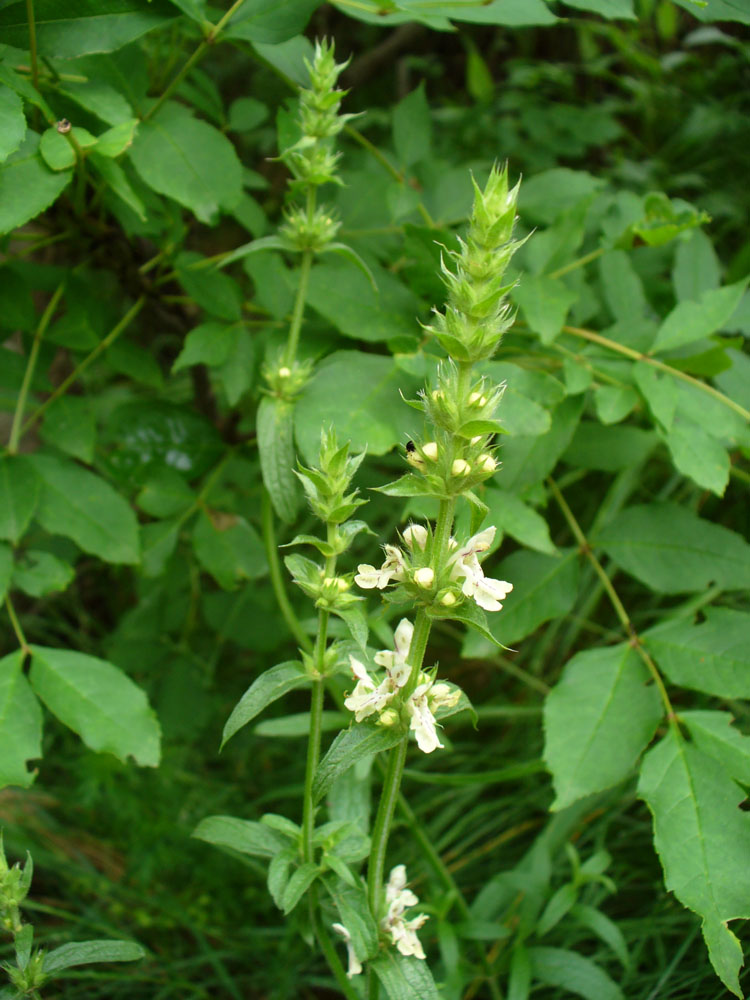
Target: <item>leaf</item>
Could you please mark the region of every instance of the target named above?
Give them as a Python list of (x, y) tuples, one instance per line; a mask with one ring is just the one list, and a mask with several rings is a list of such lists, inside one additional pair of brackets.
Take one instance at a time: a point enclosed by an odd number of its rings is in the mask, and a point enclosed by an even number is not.
[[(144, 3), (140, 0), (107, 0), (104, 8), (98, 3), (87, 0), (35, 0), (34, 8), (37, 49), (40, 55), (56, 59), (74, 58), (89, 53), (110, 52), (123, 46), (171, 20), (176, 14), (169, 4), (160, 0)], [(5, 43), (25, 50), (29, 48), (28, 24), (25, 7), (18, 2), (0, 11), (0, 35)]]
[(595, 469), (606, 471), (614, 471), (642, 464), (658, 442), (655, 432), (629, 426), (604, 426), (593, 421), (582, 421), (578, 426), (568, 447), (562, 457), (563, 461), (574, 468)]
[(304, 31), (312, 11), (319, 5), (319, 0), (285, 0), (281, 3), (277, 0), (250, 0), (244, 3), (229, 23), (224, 33), (229, 38), (243, 39), (248, 41), (275, 45), (292, 39)]
[(107, 939), (68, 943), (45, 954), (42, 968), (45, 975), (53, 979), (58, 972), (71, 967), (101, 962), (136, 961), (146, 956), (145, 950), (135, 942), (112, 940)]
[(152, 516), (162, 518), (178, 514), (188, 509), (195, 501), (195, 493), (178, 472), (168, 467), (155, 469), (147, 478), (136, 500), (137, 504), (143, 511)]
[(188, 108), (174, 102), (166, 102), (153, 118), (142, 122), (128, 155), (143, 180), (158, 193), (167, 195), (191, 210), (200, 222), (209, 223), (214, 221), (220, 210), (231, 210), (242, 195), (241, 165), (233, 146), (222, 133), (204, 121), (194, 118)]
[(202, 568), (211, 575), (224, 590), (232, 590), (243, 580), (252, 580), (264, 575), (267, 570), (265, 551), (260, 537), (244, 518), (237, 515), (215, 512), (211, 517), (203, 510), (197, 520), (192, 534), (193, 549)]
[(111, 192), (133, 211), (141, 221), (146, 221), (146, 209), (141, 199), (136, 193), (131, 185), (125, 172), (119, 163), (114, 162), (111, 158), (99, 156), (94, 152), (89, 157), (89, 161), (105, 182)]
[(319, 872), (318, 866), (312, 862), (305, 862), (293, 872), (283, 892), (281, 909), (285, 915), (293, 910), (318, 876)]
[(35, 692), (53, 714), (62, 722), (78, 734), (90, 749), (112, 753), (124, 762), (131, 755), (140, 766), (157, 766), (160, 758), (160, 728), (154, 712), (149, 706), (145, 693), (127, 675), (107, 661), (76, 651), (32, 646), (31, 684)]
[(176, 547), (182, 522), (180, 518), (175, 518), (144, 525), (140, 527), (141, 552), (141, 570), (145, 578), (155, 578), (164, 572), (167, 562), (172, 555)]
[(610, 977), (590, 959), (566, 949), (543, 947), (533, 947), (528, 950), (533, 972), (533, 977), (546, 985), (558, 987), (589, 1000), (624, 1000), (623, 993)]
[(575, 655), (566, 666), (561, 679), (547, 697), (544, 710), (545, 740), (545, 760), (552, 774), (556, 795), (552, 808), (558, 810), (585, 796), (610, 787), (628, 776), (641, 753), (649, 743), (662, 717), (660, 698), (641, 659), (627, 643), (615, 646), (584, 651)]
[(658, 374), (654, 366), (639, 361), (632, 368), (633, 376), (637, 385), (648, 405), (654, 417), (667, 433), (671, 427), (677, 403), (678, 393), (673, 377), (666, 374)]
[(530, 992), (532, 973), (531, 964), (527, 948), (521, 941), (517, 941), (513, 948), (511, 960), (507, 992), (507, 1000), (527, 1000)]
[(0, 162), (4, 161), (8, 156), (16, 151), (21, 144), (27, 129), (23, 108), (23, 103), (19, 95), (8, 87), (0, 91)]
[(25, 551), (14, 567), (12, 582), (12, 586), (33, 597), (41, 597), (51, 593), (65, 590), (75, 575), (74, 567), (48, 552), (30, 549)]
[(673, 684), (701, 691), (722, 698), (750, 698), (750, 613), (717, 607), (705, 609), (706, 621), (700, 624), (682, 621), (665, 622), (642, 634), (642, 639), (659, 667)]
[(34, 132), (28, 131), (20, 147), (6, 159), (0, 167), (0, 189), (2, 193), (0, 200), (0, 233), (7, 233), (29, 221), (50, 206), (59, 196), (71, 180), (72, 171), (55, 172), (49, 169), (39, 155), (39, 136)]
[(685, 300), (698, 301), (705, 292), (720, 288), (720, 264), (710, 239), (701, 229), (692, 231), (689, 239), (679, 242), (676, 249), (672, 273), (672, 279), (678, 303)]
[(23, 673), (24, 653), (19, 650), (0, 659), (0, 744), (3, 749), (0, 758), (0, 786), (13, 785), (28, 787), (32, 784), (36, 773), (27, 771), (26, 760), (40, 758), (42, 754), (42, 715), (41, 708)]
[(0, 543), (0, 601), (4, 600), (9, 588), (13, 566), (13, 553), (9, 546)]
[(439, 1000), (440, 996), (427, 963), (412, 956), (406, 957), (394, 949), (388, 949), (381, 956), (370, 962), (369, 966), (376, 974), (390, 1000)]
[(313, 788), (313, 797), (316, 802), (322, 798), (336, 779), (361, 759), (394, 747), (404, 739), (406, 735), (397, 727), (379, 727), (364, 723), (356, 723), (338, 735), (317, 767)]
[(687, 728), (693, 742), (697, 749), (718, 761), (729, 775), (744, 785), (750, 784), (750, 738), (740, 732), (731, 725), (732, 717), (728, 711), (687, 711), (680, 712), (679, 719)]
[(620, 18), (631, 20), (637, 20), (633, 7), (633, 0), (565, 0), (566, 6), (597, 13), (609, 19)]
[(47, 443), (55, 446), (64, 452), (87, 463), (93, 462), (96, 439), (96, 427), (90, 401), (87, 397), (63, 395), (47, 409), (41, 431), (41, 436)]
[(629, 968), (631, 963), (626, 941), (619, 927), (603, 913), (594, 907), (578, 902), (570, 911), (571, 916), (581, 925), (590, 930), (601, 940), (613, 950), (624, 967)]
[(572, 883), (566, 883), (557, 889), (549, 899), (537, 922), (536, 931), (537, 936), (541, 938), (557, 925), (570, 911), (578, 898), (579, 888)]
[(260, 402), (256, 419), (258, 448), (264, 485), (270, 496), (274, 509), (279, 517), (288, 523), (294, 522), (301, 503), (301, 490), (293, 470), (295, 466), (294, 425), (296, 406), (290, 402), (274, 396), (265, 396)]
[(408, 396), (418, 388), (418, 379), (405, 374), (392, 358), (355, 351), (336, 351), (317, 366), (313, 377), (305, 387), (295, 406), (295, 430), (300, 449), (306, 462), (314, 465), (318, 458), (321, 425), (335, 425), (340, 440), (349, 440), (352, 452), (367, 450), (369, 455), (381, 455), (388, 452), (412, 430), (416, 431), (418, 422), (400, 398), (399, 390)]
[(192, 837), (248, 855), (265, 858), (270, 858), (288, 846), (288, 840), (271, 828), (261, 823), (228, 816), (217, 815), (204, 818), (192, 833)]
[(228, 325), (218, 321), (212, 320), (193, 328), (186, 336), (182, 350), (173, 364), (172, 371), (176, 372), (196, 364), (205, 364), (209, 366), (221, 366), (231, 357), (237, 341), (237, 332), (240, 328), (239, 324)]
[(626, 417), (637, 404), (639, 400), (636, 391), (630, 386), (599, 386), (596, 390), (594, 396), (595, 408), (600, 421), (607, 425), (618, 423)]
[(71, 462), (35, 453), (30, 459), (42, 482), (42, 490), (36, 518), (47, 531), (71, 538), (85, 551), (96, 555), (110, 563), (137, 563), (140, 557), (137, 523), (131, 507), (105, 480)]
[(623, 569), (656, 591), (663, 593), (679, 593), (703, 591), (712, 583), (729, 590), (750, 588), (750, 545), (737, 533), (699, 517), (689, 510), (671, 503), (655, 503), (626, 508), (603, 528), (594, 540)]
[(702, 916), (702, 931), (713, 967), (726, 987), (738, 996), (743, 996), (737, 975), (743, 960), (741, 944), (727, 926), (729, 921), (750, 916), (750, 871), (746, 861), (750, 851), (750, 816), (737, 807), (746, 797), (720, 762), (685, 741), (673, 724), (663, 740), (645, 755), (637, 794), (646, 801), (653, 817), (655, 846), (664, 870), (666, 886), (685, 906)]
[(744, 0), (707, 0), (700, 4), (693, 0), (675, 0), (678, 4), (699, 20), (704, 21), (734, 21), (750, 25), (750, 13)]
[(513, 291), (513, 299), (520, 307), (526, 321), (531, 330), (538, 333), (543, 344), (550, 344), (561, 331), (570, 308), (578, 297), (577, 293), (567, 287), (561, 280), (544, 275), (525, 274), (521, 282)]
[(490, 521), (500, 532), (511, 536), (524, 546), (549, 555), (555, 555), (557, 550), (550, 537), (548, 524), (540, 514), (509, 491), (489, 486), (483, 497), (489, 509), (488, 517)]
[(672, 457), (675, 467), (684, 475), (692, 479), (697, 485), (722, 497), (728, 484), (730, 472), (730, 460), (728, 452), (716, 438), (708, 434), (697, 424), (677, 416), (668, 432), (663, 435)]
[(431, 151), (431, 112), (426, 98), (424, 80), (397, 104), (393, 111), (392, 122), (392, 130), (394, 146), (399, 164), (403, 167), (411, 167), (415, 164), (429, 159)]
[[(76, 151), (70, 139), (58, 131), (56, 127), (50, 127), (42, 133), (39, 148), (40, 154), (46, 163), (52, 170), (59, 171), (72, 168), (76, 161)], [(85, 129), (78, 127), (70, 130), (69, 135), (74, 136), (81, 148), (89, 148), (95, 144), (96, 138)]]
[(510, 437), (504, 438), (500, 455), (503, 465), (498, 477), (505, 489), (518, 494), (541, 481), (552, 472), (558, 460), (568, 446), (574, 433), (584, 406), (584, 396), (575, 396), (567, 399), (551, 412), (552, 425), (550, 430), (543, 435)]
[(104, 122), (113, 126), (133, 119), (133, 108), (121, 91), (102, 79), (90, 79), (85, 81), (67, 81), (59, 84), (59, 93), (71, 99), (81, 107), (91, 112)]
[[(262, 737), (281, 738), (300, 738), (309, 736), (310, 723), (309, 712), (304, 712), (262, 721), (255, 726), (253, 730), (254, 734)], [(351, 718), (349, 713), (334, 711), (322, 711), (321, 732), (337, 732), (347, 725)]]
[(267, 670), (256, 679), (234, 708), (223, 730), (221, 748), (223, 748), (229, 739), (241, 728), (254, 718), (270, 704), (282, 697), (289, 691), (308, 685), (310, 680), (300, 662), (294, 661), (287, 661)]
[(632, 322), (634, 316), (641, 317), (645, 315), (647, 310), (647, 301), (641, 280), (634, 268), (630, 254), (623, 250), (615, 249), (607, 252), (600, 258), (598, 267), (605, 301), (614, 321)]
[(212, 315), (231, 322), (240, 321), (242, 312), (242, 293), (236, 282), (228, 276), (213, 268), (200, 266), (206, 259), (196, 252), (181, 252), (174, 263), (178, 280), (186, 292), (195, 302)]
[(283, 902), (283, 897), (289, 878), (289, 869), (298, 856), (298, 850), (289, 846), (275, 854), (269, 863), (267, 879), (268, 890), (276, 906), (281, 910)]
[(750, 279), (745, 278), (734, 284), (721, 288), (704, 292), (697, 302), (687, 300), (679, 302), (666, 318), (658, 332), (652, 348), (652, 352), (659, 352), (676, 348), (707, 337), (723, 328), (733, 314), (743, 295)]
[(38, 504), (40, 488), (40, 480), (33, 466), (25, 456), (11, 455), (0, 456), (0, 539), (6, 539), (14, 543), (18, 542), (25, 532)]

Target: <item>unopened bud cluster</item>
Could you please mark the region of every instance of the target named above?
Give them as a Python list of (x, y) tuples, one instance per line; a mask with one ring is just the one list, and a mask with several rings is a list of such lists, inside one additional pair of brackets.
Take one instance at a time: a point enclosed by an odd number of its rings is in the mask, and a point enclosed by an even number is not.
[(265, 363), (262, 367), (261, 372), (268, 386), (270, 394), (291, 401), (298, 395), (309, 380), (313, 369), (313, 363), (309, 360), (294, 360), (289, 363), (284, 362), (282, 354), (278, 354), (272, 360)]
[(3, 846), (2, 836), (0, 832), (0, 923), (6, 931), (17, 934), (21, 928), (20, 912), (19, 907), (28, 894), (33, 871), (33, 863), (29, 855), (26, 864), (22, 869), (19, 864), (8, 866)]

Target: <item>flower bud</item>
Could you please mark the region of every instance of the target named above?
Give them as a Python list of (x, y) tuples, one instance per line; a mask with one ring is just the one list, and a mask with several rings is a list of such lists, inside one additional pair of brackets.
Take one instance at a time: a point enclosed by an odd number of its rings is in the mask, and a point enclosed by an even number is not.
[(497, 462), (490, 454), (482, 453), (477, 457), (477, 465), (480, 470), (485, 473), (490, 474), (496, 471), (497, 467)]
[(418, 524), (409, 524), (403, 533), (403, 538), (406, 545), (412, 550), (416, 547), (424, 551), (428, 536), (426, 528)]
[(288, 378), (291, 374), (291, 370), (285, 366), (281, 366), (278, 371), (279, 378)]
[(483, 407), (487, 405), (487, 401), (486, 397), (479, 392), (475, 391), (470, 394), (468, 400), (468, 404), (474, 406)]
[(457, 459), (452, 463), (451, 470), (451, 474), (454, 476), (466, 476), (470, 474), (471, 470), (471, 465), (463, 459)]
[(434, 571), (430, 566), (418, 568), (414, 574), (414, 582), (419, 586), (425, 589), (429, 589), (433, 586), (435, 577)]
[(422, 452), (425, 457), (431, 461), (435, 462), (437, 461), (439, 452), (437, 443), (433, 441), (427, 443), (422, 447)]
[(386, 727), (390, 727), (394, 725), (398, 722), (399, 717), (396, 711), (392, 709), (385, 709), (380, 715), (379, 720), (379, 724)]
[(446, 591), (439, 599), (439, 603), (443, 606), (447, 607), (451, 607), (455, 605), (457, 601), (456, 595), (451, 591)]

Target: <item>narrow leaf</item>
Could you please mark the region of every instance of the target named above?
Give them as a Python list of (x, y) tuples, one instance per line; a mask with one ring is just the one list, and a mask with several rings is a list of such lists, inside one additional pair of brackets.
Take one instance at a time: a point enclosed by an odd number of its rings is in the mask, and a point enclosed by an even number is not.
[(294, 429), (294, 404), (276, 397), (265, 396), (258, 407), (257, 418), (257, 437), (263, 481), (278, 516), (288, 523), (294, 522), (301, 503), (300, 486), (293, 472), (295, 466)]
[(271, 668), (260, 675), (242, 697), (233, 710), (223, 730), (221, 748), (241, 728), (254, 718), (269, 705), (290, 691), (308, 684), (309, 680), (300, 662), (288, 661)]
[(406, 735), (397, 727), (379, 727), (362, 723), (354, 725), (337, 736), (325, 756), (320, 762), (316, 771), (313, 788), (314, 801), (319, 801), (326, 793), (335, 779), (346, 771), (358, 761), (381, 751), (390, 749), (402, 741)]
[(319, 872), (318, 866), (311, 862), (305, 862), (293, 872), (283, 892), (281, 908), (285, 915), (293, 910), (318, 876)]
[(135, 961), (144, 957), (147, 952), (136, 942), (109, 940), (93, 940), (66, 944), (46, 954), (44, 959), (43, 968), (44, 973), (52, 978), (61, 971), (71, 967), (101, 962), (120, 962)]
[(193, 832), (192, 837), (245, 854), (258, 857), (271, 858), (281, 850), (288, 847), (288, 840), (280, 834), (266, 825), (256, 822), (228, 816), (217, 815), (204, 818)]

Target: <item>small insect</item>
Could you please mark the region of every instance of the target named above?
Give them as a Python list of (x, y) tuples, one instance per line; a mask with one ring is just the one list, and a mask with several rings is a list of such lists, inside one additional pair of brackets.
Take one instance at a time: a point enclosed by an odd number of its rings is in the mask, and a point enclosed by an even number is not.
[(406, 460), (413, 466), (418, 469), (424, 468), (424, 461), (418, 452), (416, 446), (413, 441), (408, 440), (406, 444)]
[(416, 447), (413, 441), (408, 440), (406, 444), (406, 451), (408, 455), (416, 451)]
[(71, 131), (72, 127), (71, 123), (68, 119), (64, 118), (56, 122), (55, 129), (61, 134), (65, 134)]

